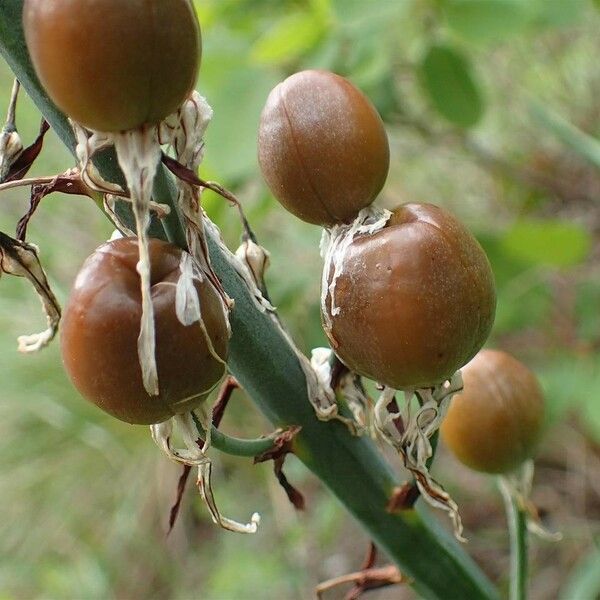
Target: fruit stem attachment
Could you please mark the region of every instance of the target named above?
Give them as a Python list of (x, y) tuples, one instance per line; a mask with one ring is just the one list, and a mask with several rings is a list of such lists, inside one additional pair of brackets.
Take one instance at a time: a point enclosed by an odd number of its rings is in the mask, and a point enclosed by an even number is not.
[(510, 559), (511, 567), (509, 596), (510, 600), (526, 600), (527, 596), (528, 562), (528, 529), (527, 524), (528, 516), (527, 509), (522, 504), (521, 500), (517, 494), (512, 493), (504, 478), (498, 478), (498, 484), (504, 500), (509, 529), (510, 545)]
[[(228, 436), (213, 426), (210, 433), (211, 446), (226, 454), (241, 457), (254, 457), (265, 453), (275, 448), (275, 436), (279, 434), (272, 434), (268, 437), (252, 439), (244, 439)], [(192, 418), (201, 437), (206, 440), (206, 432), (200, 421), (196, 415), (192, 412)]]

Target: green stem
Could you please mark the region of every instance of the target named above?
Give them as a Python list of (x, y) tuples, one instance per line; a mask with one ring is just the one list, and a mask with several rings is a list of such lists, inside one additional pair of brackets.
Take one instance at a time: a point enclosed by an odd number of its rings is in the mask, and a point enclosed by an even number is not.
[[(305, 374), (287, 337), (268, 314), (259, 309), (252, 294), (231, 262), (231, 255), (209, 234), (208, 244), (213, 265), (227, 292), (236, 302), (231, 314), (230, 369), (256, 405), (278, 427), (297, 425), (302, 428), (295, 441), (296, 454), (362, 525), (370, 536), (413, 583), (419, 594), (427, 598), (468, 598), (472, 600), (490, 600), (498, 597), (497, 591), (465, 552), (437, 522), (421, 502), (412, 510), (390, 515), (385, 508), (398, 482), (397, 475), (368, 438), (356, 438), (339, 422), (319, 422), (308, 399)], [(22, 27), (23, 0), (1, 0), (0, 5), (0, 51), (25, 89), (65, 144), (73, 151), (74, 141), (68, 122), (47, 97), (33, 71), (25, 45)], [(105, 178), (119, 183), (123, 181), (113, 152), (99, 154), (94, 163)], [(150, 235), (165, 238), (163, 226), (154, 219)], [(127, 217), (126, 206), (120, 216)], [(172, 195), (170, 205), (176, 202)]]
[[(250, 439), (244, 439), (232, 437), (225, 434), (213, 426), (211, 429), (211, 445), (222, 452), (233, 456), (244, 457), (255, 457), (264, 453), (270, 450), (274, 447), (274, 437), (272, 436), (262, 438)], [(192, 417), (202, 439), (206, 439), (206, 432), (196, 415), (192, 412)]]
[(169, 178), (164, 168), (159, 168), (154, 181), (153, 190), (153, 200), (158, 203), (168, 205), (171, 209), (166, 217), (161, 220), (162, 225), (168, 241), (187, 251), (187, 242), (185, 234), (176, 205), (172, 200), (176, 195), (176, 191), (171, 178)]
[(510, 587), (509, 596), (510, 600), (526, 600), (527, 596), (528, 566), (528, 537), (527, 522), (528, 516), (516, 494), (512, 493), (509, 486), (501, 477), (499, 484), (504, 500), (509, 531), (510, 545)]

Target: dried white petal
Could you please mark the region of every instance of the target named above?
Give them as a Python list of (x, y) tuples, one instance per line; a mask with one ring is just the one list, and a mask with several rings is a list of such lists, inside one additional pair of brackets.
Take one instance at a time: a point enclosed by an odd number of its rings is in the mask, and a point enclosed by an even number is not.
[(128, 227), (121, 219), (116, 210), (116, 202), (123, 198), (110, 194), (103, 194), (103, 204), (105, 211), (110, 218), (117, 229), (121, 236), (135, 237), (135, 232)]
[(204, 144), (203, 138), (207, 128), (213, 116), (213, 111), (206, 99), (195, 90), (177, 112), (167, 117), (160, 127), (159, 132), (159, 140), (162, 145), (171, 145), (179, 162), (194, 170), (198, 167), (203, 157)]
[[(202, 281), (206, 280), (206, 285), (212, 285), (211, 281), (205, 278), (203, 274), (191, 256), (187, 253), (183, 251), (180, 263), (180, 274), (176, 286), (176, 314), (180, 322), (185, 326), (190, 326), (197, 322), (201, 329), (211, 356), (224, 365), (226, 365), (226, 361), (218, 353), (215, 348), (202, 316), (201, 305), (199, 296), (193, 281)], [(229, 325), (227, 309), (224, 303), (221, 303), (225, 322)]]
[[(462, 378), (459, 370), (449, 381), (432, 388), (404, 391), (404, 402), (397, 413), (390, 413), (389, 408), (390, 403), (395, 400), (397, 391), (388, 387), (384, 388), (376, 404), (374, 414), (376, 428), (385, 441), (395, 448), (402, 457), (404, 465), (413, 475), (418, 488), (424, 500), (432, 506), (447, 512), (453, 524), (455, 537), (460, 541), (467, 541), (462, 537), (463, 527), (456, 503), (437, 481), (430, 475), (427, 462), (433, 453), (430, 438), (438, 431), (453, 395), (462, 390)], [(418, 400), (419, 408), (413, 409), (413, 394)]]
[(321, 254), (324, 260), (321, 288), (321, 311), (323, 316), (325, 329), (331, 333), (332, 323), (331, 317), (339, 314), (340, 309), (336, 304), (335, 294), (337, 281), (342, 274), (346, 263), (346, 254), (355, 237), (362, 235), (370, 235), (384, 228), (392, 215), (390, 211), (371, 205), (360, 211), (355, 220), (350, 224), (336, 224), (330, 230), (324, 229), (321, 241)]
[[(212, 416), (203, 412), (194, 413), (200, 420), (204, 429), (207, 433), (207, 439), (201, 444), (195, 425), (192, 412), (175, 416), (167, 422), (151, 426), (152, 437), (157, 444), (169, 458), (179, 463), (198, 467), (197, 485), (214, 522), (224, 529), (239, 533), (256, 533), (261, 518), (258, 513), (253, 513), (250, 522), (246, 524), (239, 523), (221, 515), (215, 500), (212, 488), (212, 464), (206, 453), (210, 445), (210, 435)], [(170, 441), (175, 423), (178, 427), (186, 447), (185, 449), (172, 449)]]
[(141, 279), (142, 313), (138, 343), (138, 352), (144, 386), (149, 395), (159, 395), (159, 385), (155, 354), (155, 332), (154, 313), (150, 288), (150, 264), (147, 232), (150, 220), (150, 208), (154, 178), (160, 161), (161, 151), (158, 141), (156, 127), (147, 127), (140, 129), (114, 134), (114, 142), (118, 160), (126, 180), (132, 204), (138, 238), (139, 260), (136, 267)]
[(0, 183), (4, 180), (8, 174), (12, 166), (22, 153), (23, 147), (20, 137), (16, 129), (6, 128), (0, 132)]
[(274, 313), (276, 309), (272, 305), (269, 301), (265, 299), (262, 293), (258, 287), (251, 271), (246, 262), (240, 259), (230, 251), (224, 242), (220, 231), (216, 224), (212, 222), (206, 215), (204, 218), (204, 225), (206, 230), (210, 231), (214, 242), (216, 243), (229, 264), (243, 280), (254, 302), (255, 306), (260, 312), (267, 313)]
[(57, 333), (61, 314), (60, 306), (50, 287), (48, 280), (39, 260), (38, 249), (33, 245), (13, 239), (0, 232), (0, 272), (26, 278), (31, 282), (41, 301), (47, 319), (48, 327), (45, 331), (36, 334), (20, 336), (18, 340), (18, 348), (20, 352), (27, 353), (35, 352), (48, 345)]
[(103, 194), (109, 193), (122, 196), (124, 193), (121, 187), (104, 179), (96, 168), (91, 160), (95, 153), (110, 146), (112, 143), (110, 135), (96, 132), (90, 134), (90, 132), (76, 122), (71, 120), (70, 122), (76, 139), (76, 155), (80, 168), (82, 179), (86, 185), (93, 190)]
[(267, 250), (250, 239), (246, 239), (239, 247), (234, 255), (247, 266), (252, 276), (257, 287), (261, 288), (263, 285), (265, 273), (269, 265), (270, 259), (270, 254)]
[(177, 318), (185, 327), (202, 320), (200, 301), (198, 293), (194, 283), (196, 281), (203, 281), (204, 277), (195, 264), (192, 258), (187, 252), (183, 252), (180, 261), (180, 276), (178, 279), (176, 289), (176, 301), (175, 305)]
[[(369, 416), (372, 411), (372, 403), (361, 384), (359, 376), (351, 371), (346, 370), (339, 379), (338, 386), (339, 392), (344, 398), (353, 415), (358, 434), (362, 434), (368, 431), (373, 435), (372, 427)], [(329, 348), (320, 347), (312, 350), (311, 357), (311, 365), (323, 383), (329, 385), (332, 374), (331, 362), (333, 355), (333, 351)]]
[(214, 498), (211, 482), (212, 463), (208, 462), (199, 467), (197, 484), (201, 494), (208, 508), (214, 523), (227, 530), (238, 533), (248, 534), (252, 534), (257, 532), (260, 521), (260, 515), (256, 512), (252, 514), (251, 519), (249, 523), (243, 524), (222, 516)]
[(0, 133), (0, 182), (4, 181), (12, 166), (19, 157), (23, 150), (23, 146), (15, 124), (16, 106), (20, 89), (20, 82), (15, 78), (13, 85), (11, 96), (7, 113), (6, 123), (3, 129)]

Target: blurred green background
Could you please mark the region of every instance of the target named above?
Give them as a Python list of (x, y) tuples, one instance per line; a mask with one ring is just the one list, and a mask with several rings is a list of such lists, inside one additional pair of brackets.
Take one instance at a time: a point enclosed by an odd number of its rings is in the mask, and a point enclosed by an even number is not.
[[(288, 327), (305, 352), (326, 342), (319, 325), (320, 229), (296, 221), (269, 196), (258, 171), (255, 146), (259, 113), (271, 87), (287, 75), (303, 68), (327, 68), (346, 76), (367, 93), (386, 121), (392, 152), (391, 172), (380, 202), (388, 207), (408, 200), (439, 203), (458, 215), (476, 234), (490, 256), (497, 280), (500, 301), (491, 346), (506, 348), (537, 371), (548, 396), (548, 431), (540, 452), (533, 498), (547, 515), (548, 525), (564, 532), (561, 544), (532, 541), (532, 598), (597, 598), (600, 590), (600, 412), (600, 48), (600, 3), (586, 0), (205, 0), (196, 2), (203, 29), (204, 53), (198, 88), (215, 109), (201, 174), (237, 191), (261, 242), (273, 255), (268, 279), (271, 295)], [(0, 284), (0, 598), (105, 598), (308, 599), (316, 582), (357, 569), (369, 541), (316, 480), (292, 457), (285, 472), (307, 497), (307, 511), (295, 514), (271, 473), (271, 467), (215, 455), (216, 494), (224, 512), (243, 521), (256, 509), (264, 518), (259, 534), (243, 538), (214, 528), (192, 485), (185, 495), (181, 517), (170, 537), (165, 532), (180, 470), (153, 446), (147, 429), (118, 423), (78, 398), (61, 369), (58, 343), (34, 357), (16, 353), (16, 337), (45, 327), (37, 298), (24, 280), (3, 277)], [(46, 198), (30, 225), (29, 240), (39, 245), (55, 291), (63, 304), (81, 261), (112, 232), (110, 225), (88, 199), (57, 195)], [(434, 472), (460, 503), (471, 552), (494, 581), (504, 587), (508, 563), (506, 527), (494, 481), (461, 468), (441, 447)], [(270, 426), (241, 393), (233, 400), (223, 426), (233, 434), (253, 436), (268, 431)], [(205, 207), (234, 249), (241, 231), (236, 214), (222, 199), (206, 193)], [(52, 175), (73, 166), (73, 160), (52, 134), (31, 174)], [(25, 190), (1, 194), (0, 230), (10, 234), (28, 205)], [(40, 121), (35, 108), (23, 96), (16, 116), (24, 142), (33, 140)], [(7, 106), (12, 80), (7, 67), (0, 63), (0, 107)], [(412, 598), (410, 589), (376, 591), (372, 598)]]

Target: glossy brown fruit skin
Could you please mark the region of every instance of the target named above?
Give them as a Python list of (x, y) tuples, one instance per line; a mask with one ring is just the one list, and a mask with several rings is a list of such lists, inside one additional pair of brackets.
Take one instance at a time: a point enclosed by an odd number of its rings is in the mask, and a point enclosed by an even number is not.
[[(469, 231), (449, 213), (431, 204), (406, 204), (396, 209), (385, 228), (373, 234), (356, 237), (349, 247), (342, 275), (336, 280), (335, 301), (341, 312), (332, 318), (332, 331), (326, 331), (336, 355), (353, 371), (396, 389), (413, 389), (433, 386), (449, 378), (478, 352), (489, 335), (494, 320), (496, 300), (494, 279), (488, 259), (481, 247)], [(332, 306), (328, 295), (328, 312)]]
[(344, 78), (327, 71), (308, 70), (294, 74), (275, 87), (270, 94), (261, 116), (258, 141), (258, 156), (263, 175), (273, 194), (287, 210), (306, 222), (326, 226), (352, 220), (361, 209), (371, 204), (383, 187), (389, 168), (389, 144), (382, 120), (368, 98)]
[(481, 351), (462, 371), (465, 390), (453, 398), (448, 412), (441, 427), (442, 436), (446, 444), (461, 462), (472, 469), (491, 474), (500, 474), (510, 472), (531, 457), (541, 433), (544, 417), (544, 402), (542, 390), (534, 374), (524, 365), (505, 352), (485, 349)]
[(49, 96), (62, 111), (76, 121), (93, 130), (105, 132), (124, 131), (159, 122), (178, 109), (195, 85), (201, 53), (200, 29), (192, 4), (186, 0), (25, 0), (23, 18), (26, 41), (35, 70)]
[[(82, 395), (108, 413), (125, 422), (137, 424), (150, 424), (162, 422), (174, 415), (192, 410), (206, 398), (207, 393), (223, 376), (226, 367), (211, 355), (205, 338), (198, 323), (187, 327), (180, 323), (175, 312), (175, 286), (180, 274), (181, 249), (156, 239), (150, 239), (152, 299), (155, 313), (156, 353), (160, 392), (159, 396), (150, 396), (144, 389), (137, 350), (141, 313), (140, 279), (136, 269), (138, 258), (137, 239), (124, 238), (101, 245), (85, 262), (76, 278), (62, 321), (61, 348), (64, 365), (75, 386)], [(228, 328), (220, 297), (208, 281), (197, 284), (205, 325), (218, 355), (225, 360), (228, 350)]]

